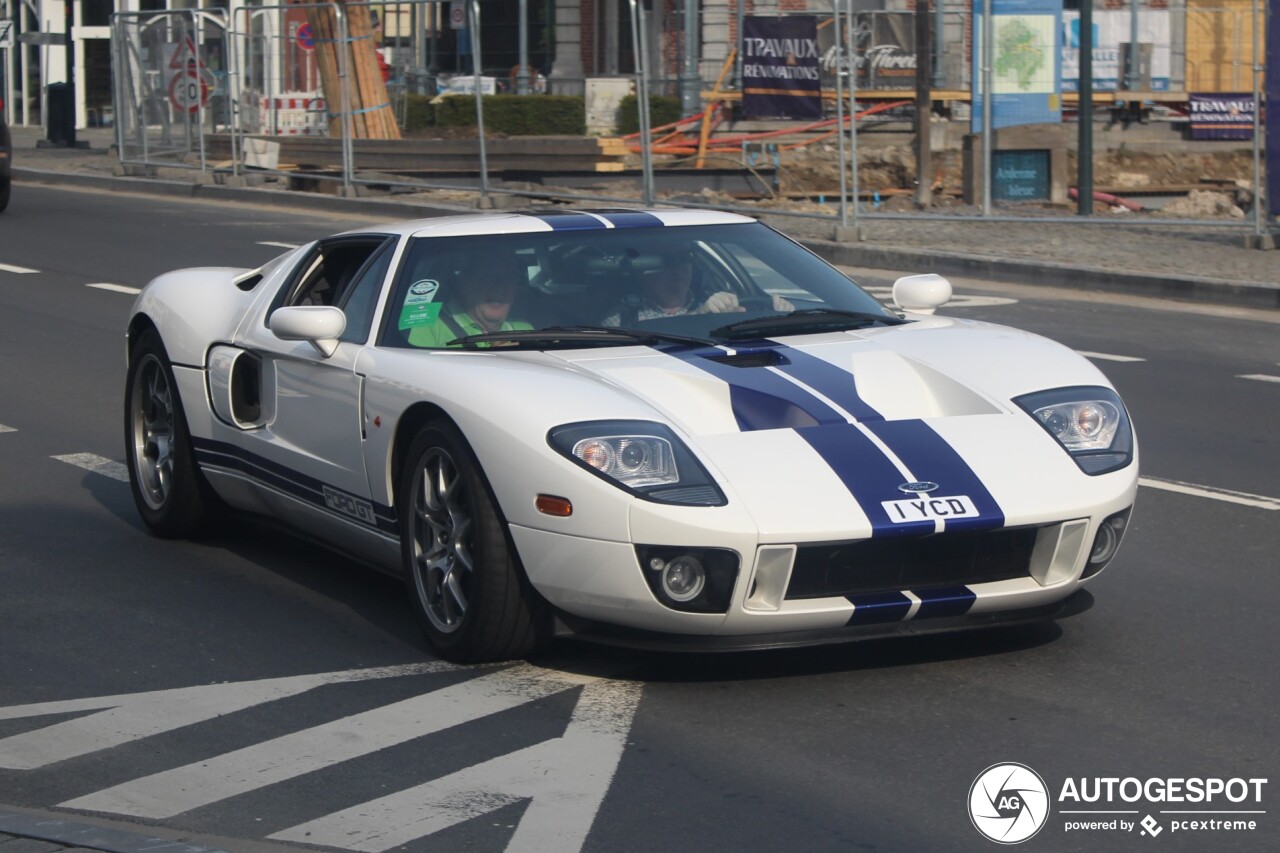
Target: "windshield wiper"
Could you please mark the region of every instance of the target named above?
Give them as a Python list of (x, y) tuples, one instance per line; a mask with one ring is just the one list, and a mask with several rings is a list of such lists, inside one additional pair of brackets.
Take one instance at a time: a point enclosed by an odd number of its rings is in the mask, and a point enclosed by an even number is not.
[(588, 325), (556, 326), (533, 330), (518, 330), (502, 331), (465, 336), (450, 342), (474, 349), (479, 343), (505, 343), (518, 346), (526, 344), (567, 348), (596, 344), (645, 344), (661, 342), (700, 346), (715, 346), (714, 342), (707, 339), (661, 332)]
[(863, 327), (877, 323), (885, 325), (899, 325), (909, 322), (895, 315), (822, 308), (796, 310), (788, 314), (756, 318), (729, 324), (710, 331), (714, 337), (730, 339), (788, 333), (796, 334), (811, 331), (844, 330)]

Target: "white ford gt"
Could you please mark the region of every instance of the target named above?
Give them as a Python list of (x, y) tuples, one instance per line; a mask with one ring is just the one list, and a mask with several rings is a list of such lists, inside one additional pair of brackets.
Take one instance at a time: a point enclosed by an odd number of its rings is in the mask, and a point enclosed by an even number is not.
[(181, 537), (216, 524), (230, 510), (264, 515), (405, 578), (411, 601), (434, 651), (447, 659), (473, 661), (525, 656), (554, 634), (674, 649), (762, 648), (985, 626), (1057, 617), (1116, 553), (1138, 488), (1137, 446), (1125, 406), (1097, 368), (1062, 345), (1013, 329), (931, 315), (951, 294), (937, 275), (899, 279), (892, 311), (803, 247), (752, 219), (704, 211), (617, 211), (481, 214), (406, 222), (348, 232), (292, 250), (259, 269), (201, 268), (163, 274), (138, 296), (127, 331), (126, 453), (137, 510), (156, 535)]

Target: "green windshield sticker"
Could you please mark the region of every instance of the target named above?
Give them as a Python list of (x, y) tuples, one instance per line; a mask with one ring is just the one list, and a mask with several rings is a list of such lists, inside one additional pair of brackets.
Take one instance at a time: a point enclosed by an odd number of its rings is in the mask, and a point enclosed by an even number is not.
[(434, 323), (438, 319), (442, 306), (434, 301), (440, 285), (436, 280), (425, 279), (416, 282), (411, 285), (405, 299), (399, 319), (398, 328), (404, 330)]
[(403, 308), (399, 320), (398, 329), (403, 330), (435, 323), (440, 315), (442, 305), (438, 303), (428, 303), (415, 305), (406, 304)]

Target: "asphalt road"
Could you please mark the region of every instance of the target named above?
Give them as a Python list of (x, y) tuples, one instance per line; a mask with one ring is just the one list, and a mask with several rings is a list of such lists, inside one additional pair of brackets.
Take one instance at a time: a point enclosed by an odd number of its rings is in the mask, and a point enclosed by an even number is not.
[[(1121, 555), (1093, 585), (1094, 607), (1054, 626), (814, 649), (701, 657), (605, 650), (565, 642), (534, 666), (458, 668), (431, 661), (398, 583), (288, 536), (248, 523), (203, 543), (160, 541), (143, 532), (122, 476), (123, 329), (132, 298), (124, 291), (169, 268), (205, 264), (256, 265), (291, 245), (358, 223), (328, 215), (19, 186), (0, 224), (0, 727), (0, 834), (6, 807), (240, 851), (273, 849), (639, 851), (748, 850), (993, 850), (971, 823), (966, 807), (974, 779), (993, 763), (1018, 762), (1035, 769), (1049, 786), (1054, 812), (1027, 850), (1273, 850), (1279, 848), (1280, 696), (1272, 653), (1280, 642), (1280, 436), (1280, 318), (1273, 312), (1218, 311), (964, 281), (953, 313), (1030, 328), (1092, 354), (1126, 399), (1140, 434), (1144, 484)], [(1060, 799), (1064, 784), (1101, 778), (1263, 779), (1260, 802), (1116, 802), (1106, 816), (1063, 813), (1105, 806)], [(1138, 821), (1150, 814), (1159, 822), (1155, 838), (1119, 829), (1065, 829), (1070, 820)], [(1173, 820), (1253, 819), (1255, 830), (1174, 829)], [(1189, 811), (1250, 810), (1250, 815), (1174, 815)], [(859, 278), (883, 287), (882, 273)]]

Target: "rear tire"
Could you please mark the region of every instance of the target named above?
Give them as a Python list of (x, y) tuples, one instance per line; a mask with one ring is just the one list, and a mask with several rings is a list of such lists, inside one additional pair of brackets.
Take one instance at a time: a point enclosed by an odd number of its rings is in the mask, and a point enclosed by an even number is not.
[(550, 609), (524, 577), (478, 462), (463, 436), (451, 422), (441, 419), (428, 423), (413, 440), (400, 476), (399, 499), (403, 566), (411, 602), (427, 639), (438, 656), (456, 662), (481, 662), (528, 657), (545, 643), (550, 633)]
[(206, 528), (221, 505), (196, 466), (184, 412), (171, 365), (158, 332), (153, 329), (144, 333), (131, 350), (126, 382), (125, 423), (126, 459), (134, 502), (141, 517), (152, 533), (164, 539), (190, 536)]

